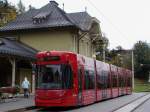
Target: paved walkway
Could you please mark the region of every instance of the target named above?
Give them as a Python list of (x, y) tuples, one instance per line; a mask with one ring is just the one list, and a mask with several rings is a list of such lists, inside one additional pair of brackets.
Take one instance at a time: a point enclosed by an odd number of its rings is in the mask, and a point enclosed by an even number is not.
[(22, 97), (10, 99), (5, 100), (5, 102), (1, 101), (3, 102), (0, 102), (0, 112), (11, 111), (9, 110), (14, 110), (18, 109), (23, 108), (34, 106), (34, 96), (30, 96), (29, 98), (24, 98)]
[(131, 103), (130, 103), (127, 105), (121, 108), (114, 112), (131, 112), (140, 105), (147, 100), (150, 99), (150, 94), (149, 94), (145, 96)]

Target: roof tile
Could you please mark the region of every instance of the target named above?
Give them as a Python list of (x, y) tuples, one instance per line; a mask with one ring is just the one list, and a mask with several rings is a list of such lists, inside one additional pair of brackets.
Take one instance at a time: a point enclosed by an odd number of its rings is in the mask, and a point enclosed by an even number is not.
[(37, 51), (25, 45), (14, 40), (13, 40), (6, 38), (0, 38), (0, 41), (4, 44), (0, 44), (0, 54), (4, 54), (5, 55), (10, 54), (8, 55), (23, 57), (29, 59), (35, 59), (35, 54), (36, 56)]
[[(23, 14), (19, 15), (15, 20), (9, 23), (5, 26), (1, 27), (0, 30), (2, 32), (4, 31), (19, 30), (29, 29), (44, 28), (58, 27), (63, 26), (73, 26), (78, 28), (84, 31), (85, 31), (89, 30), (92, 20), (92, 18), (89, 14), (85, 12), (71, 13), (67, 13), (61, 9), (56, 5), (54, 5), (50, 3), (49, 3), (43, 7), (39, 9), (32, 9)], [(39, 19), (45, 18), (44, 17), (46, 18), (40, 22), (36, 24), (35, 24), (33, 20), (34, 18)]]

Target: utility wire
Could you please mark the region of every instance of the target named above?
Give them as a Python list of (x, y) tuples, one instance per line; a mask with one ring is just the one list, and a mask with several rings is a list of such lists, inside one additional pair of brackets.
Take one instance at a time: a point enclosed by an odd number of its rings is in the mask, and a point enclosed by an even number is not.
[(84, 0), (87, 1), (98, 11), (96, 12), (100, 12), (98, 13), (103, 16), (111, 25), (113, 27), (114, 27), (115, 30), (121, 34), (123, 38), (124, 38), (128, 37), (117, 27), (115, 26), (117, 25), (113, 24), (111, 20), (103, 14), (103, 12), (98, 9), (94, 3), (90, 0)]

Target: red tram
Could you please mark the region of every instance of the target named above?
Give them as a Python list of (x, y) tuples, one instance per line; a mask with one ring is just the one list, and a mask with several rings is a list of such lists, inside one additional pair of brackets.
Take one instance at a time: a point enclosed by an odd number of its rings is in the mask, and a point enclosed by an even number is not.
[(37, 59), (35, 71), (36, 73), (36, 83), (35, 104), (37, 106), (47, 107), (54, 106), (65, 106), (63, 107), (72, 106), (77, 106), (90, 104), (96, 102), (103, 100), (117, 97), (122, 95), (131, 94), (132, 92), (132, 75), (130, 70), (125, 69), (99, 61), (77, 54), (69, 52), (56, 51), (52, 51), (50, 52), (41, 52), (37, 54)]

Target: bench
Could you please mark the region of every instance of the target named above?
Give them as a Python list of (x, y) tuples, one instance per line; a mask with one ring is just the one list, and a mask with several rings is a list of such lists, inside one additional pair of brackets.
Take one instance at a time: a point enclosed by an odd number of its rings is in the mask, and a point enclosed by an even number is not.
[(0, 101), (5, 100), (3, 99), (13, 98), (16, 93), (17, 95), (18, 89), (17, 87), (0, 87)]

